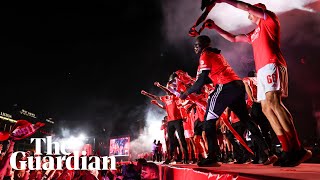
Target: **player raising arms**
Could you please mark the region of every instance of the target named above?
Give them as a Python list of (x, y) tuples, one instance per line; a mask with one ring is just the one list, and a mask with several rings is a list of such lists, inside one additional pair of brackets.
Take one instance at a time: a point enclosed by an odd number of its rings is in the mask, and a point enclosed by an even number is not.
[(280, 49), (280, 24), (276, 14), (266, 9), (264, 4), (260, 3), (252, 5), (241, 1), (233, 0), (217, 0), (216, 3), (224, 2), (237, 8), (249, 12), (248, 19), (258, 26), (254, 30), (247, 34), (234, 35), (224, 30), (217, 25), (212, 20), (208, 19), (203, 25), (209, 29), (213, 29), (230, 42), (246, 42), (252, 44), (257, 75), (257, 101), (261, 103), (263, 112), (268, 119), (280, 142), (282, 144), (283, 152), (278, 164), (282, 166), (296, 166), (308, 159), (312, 156), (312, 152), (302, 147), (295, 129), (292, 116), (282, 102), (281, 98), (288, 96), (288, 80), (287, 65)]

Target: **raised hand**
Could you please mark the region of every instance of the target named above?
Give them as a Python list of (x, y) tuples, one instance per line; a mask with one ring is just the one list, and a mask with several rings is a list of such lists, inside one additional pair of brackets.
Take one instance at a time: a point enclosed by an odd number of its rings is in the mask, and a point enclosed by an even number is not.
[(146, 91), (142, 90), (141, 89), (141, 94), (146, 95), (148, 93)]
[(154, 85), (158, 87), (160, 86), (160, 83), (158, 82), (154, 82)]
[(189, 36), (194, 37), (201, 35), (199, 33), (199, 32), (196, 31), (195, 27), (191, 27), (189, 31)]

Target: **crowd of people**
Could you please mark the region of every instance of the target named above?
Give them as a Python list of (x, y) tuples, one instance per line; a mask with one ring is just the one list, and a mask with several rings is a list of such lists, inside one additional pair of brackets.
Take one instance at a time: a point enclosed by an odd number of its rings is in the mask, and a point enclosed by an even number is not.
[[(7, 148), (1, 149), (2, 155), (0, 159), (0, 179), (3, 180), (123, 180), (138, 180), (142, 179), (149, 180), (155, 180), (159, 179), (159, 169), (157, 165), (153, 162), (149, 162), (145, 159), (137, 159), (136, 161), (120, 162), (116, 162), (116, 169), (102, 170), (95, 169), (83, 170), (81, 168), (82, 163), (81, 162), (84, 159), (80, 159), (80, 170), (75, 169), (71, 169), (66, 166), (66, 161), (65, 159), (60, 162), (62, 169), (60, 170), (57, 168), (59, 161), (56, 161), (53, 169), (48, 168), (48, 170), (40, 169), (30, 169), (27, 167), (26, 169), (22, 168), (22, 162), (27, 160), (30, 161), (29, 157), (33, 157), (33, 166), (35, 167), (36, 160), (35, 162), (36, 157), (41, 156), (40, 168), (45, 164), (47, 165), (48, 159), (42, 157), (42, 155), (38, 155), (31, 151), (23, 152), (25, 153), (18, 152), (15, 159), (17, 168), (13, 168), (11, 162), (9, 164), (11, 155), (16, 151), (14, 147), (16, 142), (10, 138)], [(88, 162), (92, 161), (89, 156), (86, 156)], [(74, 168), (73, 159), (70, 166)]]
[[(301, 145), (291, 114), (282, 101), (282, 98), (288, 98), (288, 78), (287, 65), (280, 49), (280, 24), (277, 15), (266, 8), (264, 4), (260, 3), (252, 5), (245, 2), (234, 0), (209, 0), (202, 3), (203, 12), (189, 32), (189, 36), (196, 37), (193, 51), (200, 56), (196, 77), (192, 77), (182, 70), (175, 71), (170, 76), (165, 87), (158, 82), (153, 83), (158, 87), (165, 91), (168, 95), (158, 96), (142, 90), (141, 93), (152, 99), (152, 103), (165, 110), (167, 114), (165, 127), (167, 134), (165, 138), (169, 146), (168, 155), (164, 163), (169, 164), (176, 160), (187, 164), (195, 160), (199, 166), (220, 166), (220, 154), (234, 154), (237, 163), (244, 163), (249, 161), (252, 154), (255, 162), (267, 165), (272, 164), (276, 166), (289, 167), (297, 166), (311, 157), (313, 153)], [(212, 47), (213, 43), (208, 36), (200, 34), (204, 28), (213, 29), (229, 42), (246, 42), (252, 45), (257, 74), (252, 77), (240, 78), (218, 48)], [(225, 3), (249, 13), (248, 19), (257, 26), (254, 30), (246, 34), (234, 35), (218, 26), (212, 19), (205, 20), (210, 11), (214, 9), (215, 3)], [(277, 153), (272, 150), (271, 134), (275, 134), (282, 147), (281, 153)], [(248, 134), (252, 144), (250, 148), (243, 134)], [(202, 26), (197, 32), (196, 27), (203, 22)]]
[(157, 143), (157, 140), (155, 139), (152, 145), (152, 150), (153, 156), (152, 160), (153, 162), (155, 161), (160, 162), (162, 161), (163, 153), (163, 149), (162, 144), (159, 139)]

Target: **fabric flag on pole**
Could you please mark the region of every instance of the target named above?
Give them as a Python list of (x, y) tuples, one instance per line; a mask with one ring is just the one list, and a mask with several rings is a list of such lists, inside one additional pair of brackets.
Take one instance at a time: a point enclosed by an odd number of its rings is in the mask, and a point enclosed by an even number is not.
[(37, 130), (45, 125), (45, 123), (38, 122), (35, 124), (33, 124), (29, 122), (26, 120), (18, 120), (10, 132), (0, 132), (0, 141), (2, 141), (6, 140), (10, 138), (14, 140), (20, 140), (28, 137), (34, 134)]

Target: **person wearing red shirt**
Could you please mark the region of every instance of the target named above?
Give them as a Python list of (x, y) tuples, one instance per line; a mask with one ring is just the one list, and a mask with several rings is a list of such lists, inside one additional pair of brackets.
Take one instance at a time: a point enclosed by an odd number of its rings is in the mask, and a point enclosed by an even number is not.
[(162, 129), (164, 133), (164, 137), (166, 146), (166, 153), (169, 153), (169, 142), (167, 134), (167, 116), (164, 116), (164, 119), (162, 120), (162, 124), (160, 128), (161, 131)]
[[(196, 82), (189, 88), (185, 92), (181, 94), (180, 99), (186, 99), (191, 94), (200, 90), (204, 85), (208, 77), (215, 85), (214, 91), (210, 93), (207, 103), (204, 125), (208, 144), (208, 157), (198, 163), (198, 166), (219, 166), (216, 155), (217, 155), (218, 149), (216, 129), (216, 122), (227, 106), (239, 117), (239, 118), (244, 124), (247, 129), (249, 129), (259, 142), (260, 147), (265, 150), (265, 153), (269, 155), (269, 148), (263, 138), (257, 126), (251, 121), (246, 107), (245, 96), (245, 87), (242, 80), (238, 76), (231, 67), (222, 55), (219, 50), (210, 46), (212, 40), (207, 36), (202, 35), (197, 37), (194, 46), (195, 53), (200, 55), (199, 63)], [(275, 156), (270, 157), (267, 163), (272, 163), (278, 158)]]
[(194, 148), (194, 143), (193, 139), (194, 135), (193, 125), (194, 121), (194, 114), (191, 110), (193, 106), (193, 104), (191, 101), (187, 100), (181, 100), (181, 102), (180, 111), (183, 118), (183, 123), (184, 133), (187, 144), (189, 157), (188, 159), (195, 161)]
[(202, 160), (206, 155), (208, 151), (208, 146), (206, 138), (204, 126), (204, 122), (205, 110), (199, 106), (197, 105), (195, 105), (195, 112), (194, 131), (194, 138), (195, 144), (197, 151), (197, 155), (198, 161)]
[[(193, 121), (192, 120), (194, 139), (190, 142), (194, 142), (194, 149), (195, 153), (194, 161), (196, 161), (195, 157), (197, 157), (197, 160), (205, 158), (205, 152), (207, 152), (207, 145), (204, 131), (203, 126), (205, 111), (207, 103), (206, 100), (207, 100), (206, 89), (214, 89), (207, 83), (199, 94), (192, 94), (192, 96), (188, 96), (188, 100), (185, 100), (185, 102), (189, 102), (190, 107), (186, 109), (193, 109), (196, 110), (193, 114), (192, 110), (188, 114), (192, 113), (190, 117)], [(183, 92), (195, 82), (195, 78), (190, 77), (187, 73), (182, 71), (183, 70), (178, 70), (170, 75), (169, 82), (171, 82), (171, 86), (168, 86), (168, 91), (169, 91), (175, 94), (179, 97), (181, 92)], [(207, 82), (211, 83), (211, 80)], [(156, 85), (160, 87), (158, 83)], [(186, 127), (184, 126), (184, 127), (186, 131)]]
[(287, 65), (280, 49), (280, 24), (276, 14), (266, 9), (264, 4), (260, 3), (253, 5), (241, 1), (233, 0), (218, 0), (215, 2), (219, 3), (224, 2), (249, 13), (248, 19), (258, 26), (254, 30), (247, 34), (234, 35), (224, 30), (218, 26), (213, 21), (209, 19), (205, 21), (204, 26), (217, 31), (224, 38), (232, 42), (247, 42), (252, 45), (257, 75), (257, 101), (261, 102), (263, 112), (268, 119), (280, 142), (282, 144), (283, 152), (279, 162), (281, 166), (296, 166), (312, 157), (312, 152), (302, 147), (294, 125), (292, 116), (282, 102), (281, 98), (288, 96), (288, 80)]
[[(187, 143), (185, 138), (183, 125), (183, 121), (179, 108), (178, 108), (180, 100), (179, 98), (172, 94), (170, 94), (163, 96), (156, 96), (152, 94), (148, 93), (144, 91), (141, 91), (141, 94), (145, 95), (153, 99), (151, 102), (166, 110), (167, 114), (167, 129), (170, 146), (169, 158), (165, 160), (164, 164), (168, 164), (172, 161), (174, 160), (174, 151), (176, 147), (174, 139), (175, 135), (176, 130), (177, 132), (183, 149), (184, 157), (184, 163), (188, 164), (188, 154)], [(164, 105), (161, 104), (156, 101), (158, 100), (162, 101)]]
[[(160, 128), (160, 130), (163, 130), (164, 132), (164, 137), (166, 145), (166, 152), (164, 154), (165, 159), (168, 159), (169, 158), (170, 146), (170, 145), (167, 133), (167, 117), (166, 115), (162, 121), (162, 124)], [(177, 156), (177, 160), (181, 160), (182, 158), (182, 152), (180, 146), (179, 141), (176, 134), (175, 133), (174, 139), (174, 143), (176, 147), (174, 151), (174, 152)]]

